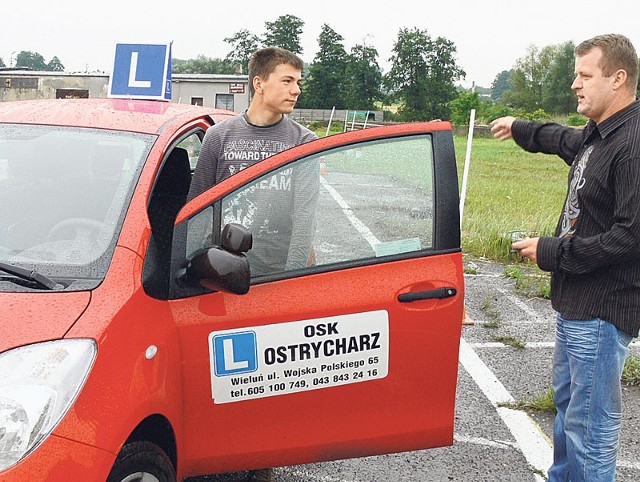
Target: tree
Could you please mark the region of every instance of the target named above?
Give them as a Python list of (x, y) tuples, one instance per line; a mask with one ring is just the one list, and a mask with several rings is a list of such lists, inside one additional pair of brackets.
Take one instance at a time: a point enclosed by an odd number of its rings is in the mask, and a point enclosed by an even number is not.
[(558, 46), (557, 53), (553, 58), (543, 82), (542, 99), (542, 106), (544, 110), (550, 113), (561, 114), (567, 114), (575, 112), (576, 108), (576, 100), (575, 95), (571, 89), (571, 85), (574, 79), (574, 56), (575, 44), (570, 41)]
[(399, 111), (403, 120), (410, 121), (449, 118), (449, 102), (457, 96), (454, 81), (463, 78), (466, 73), (456, 64), (454, 56), (456, 49), (453, 43), (442, 36), (433, 41), (426, 31), (415, 28), (413, 30), (401, 29), (393, 48), (392, 67), (385, 78), (385, 84), (403, 104)]
[(0, 58), (0, 68), (6, 67), (6, 66), (2, 58)]
[(242, 29), (232, 36), (224, 39), (225, 42), (231, 44), (232, 50), (226, 56), (225, 61), (233, 65), (242, 65), (242, 73), (248, 73), (248, 64), (252, 55), (259, 47), (259, 37), (245, 29)]
[(479, 110), (481, 104), (478, 92), (474, 92), (460, 91), (457, 98), (450, 102), (451, 117), (450, 119), (453, 124), (457, 126), (469, 124), (471, 109)]
[(265, 22), (266, 32), (264, 36), (263, 43), (264, 47), (278, 47), (283, 48), (300, 55), (303, 50), (300, 44), (300, 37), (304, 23), (300, 18), (292, 15), (279, 16), (274, 22)]
[(57, 56), (54, 56), (48, 64), (46, 70), (53, 71), (57, 71), (61, 72), (64, 71), (64, 66), (58, 58)]
[(491, 86), (491, 99), (497, 102), (501, 101), (502, 97), (504, 93), (512, 88), (511, 83), (511, 77), (514, 70), (502, 70), (495, 78)]
[(527, 54), (523, 57), (517, 60), (511, 78), (511, 89), (503, 94), (502, 101), (511, 104), (517, 108), (532, 112), (542, 108), (543, 100), (543, 84), (548, 72), (553, 59), (556, 55), (559, 48), (558, 46), (548, 46), (540, 50), (534, 45), (531, 45), (527, 50)]
[(350, 54), (347, 58), (346, 71), (346, 75), (345, 98), (346, 104), (350, 109), (373, 110), (375, 101), (382, 100), (383, 96), (381, 89), (382, 81), (382, 73), (377, 61), (378, 53), (374, 47), (363, 45), (355, 45), (352, 49)]
[(36, 52), (36, 53), (29, 51), (21, 51), (16, 58), (16, 62), (15, 66), (20, 67), (27, 68), (35, 70), (47, 70), (47, 65), (42, 55)]
[(178, 59), (173, 59), (172, 64), (172, 72), (175, 73), (200, 74), (232, 74), (236, 72), (233, 65), (218, 58), (211, 58), (200, 55), (195, 59), (184, 60)]
[(347, 55), (342, 42), (344, 38), (325, 23), (318, 38), (319, 49), (310, 68), (304, 88), (304, 94), (301, 98), (301, 107), (307, 107), (331, 109), (333, 106), (337, 109), (343, 109), (347, 107), (345, 101), (344, 83), (347, 60)]

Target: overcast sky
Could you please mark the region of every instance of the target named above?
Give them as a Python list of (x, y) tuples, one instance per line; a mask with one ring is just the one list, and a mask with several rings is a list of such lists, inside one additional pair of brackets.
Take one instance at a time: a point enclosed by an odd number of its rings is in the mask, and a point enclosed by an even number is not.
[(523, 57), (530, 45), (541, 47), (571, 40), (576, 43), (600, 33), (621, 33), (628, 36), (640, 52), (640, 30), (637, 0), (597, 1), (538, 0), (532, 1), (491, 0), (487, 1), (457, 0), (422, 1), (396, 0), (381, 3), (382, 8), (373, 5), (380, 2), (360, 2), (352, 0), (281, 1), (199, 0), (165, 2), (142, 0), (111, 0), (99, 3), (88, 0), (66, 0), (62, 2), (46, 2), (25, 10), (12, 3), (13, 14), (8, 15), (6, 7), (0, 30), (0, 56), (8, 66), (22, 50), (40, 53), (47, 63), (56, 55), (68, 71), (112, 71), (116, 43), (173, 43), (173, 58), (188, 59), (201, 55), (223, 59), (231, 48), (224, 40), (244, 28), (260, 36), (265, 32), (265, 22), (272, 22), (280, 16), (290, 14), (299, 17), (304, 23), (301, 39), (304, 62), (312, 62), (318, 48), (317, 40), (324, 23), (342, 36), (347, 53), (356, 44), (373, 45), (379, 52), (379, 63), (385, 73), (400, 28), (426, 30), (433, 39), (441, 35), (456, 44), (458, 64), (467, 74), (463, 84), (489, 87), (497, 74), (514, 66), (517, 59)]

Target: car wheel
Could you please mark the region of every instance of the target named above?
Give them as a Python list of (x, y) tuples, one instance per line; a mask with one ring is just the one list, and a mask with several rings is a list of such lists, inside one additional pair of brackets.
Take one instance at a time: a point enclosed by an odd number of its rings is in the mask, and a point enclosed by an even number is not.
[(176, 476), (174, 468), (169, 458), (163, 450), (153, 443), (142, 441), (128, 443), (124, 446), (118, 456), (108, 477), (107, 482), (176, 482)]

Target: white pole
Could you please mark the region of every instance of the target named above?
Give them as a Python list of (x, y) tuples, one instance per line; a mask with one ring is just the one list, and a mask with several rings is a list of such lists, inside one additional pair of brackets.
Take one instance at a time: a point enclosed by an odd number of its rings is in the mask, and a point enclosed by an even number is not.
[(367, 123), (370, 111), (367, 111), (364, 122), (363, 129), (366, 129), (367, 125)]
[(344, 123), (343, 132), (345, 132), (347, 131), (348, 119), (348, 110), (346, 110), (345, 113), (345, 118)]
[(355, 122), (356, 116), (356, 112), (358, 111), (354, 111), (353, 114), (351, 126), (351, 131), (355, 130), (354, 129)]
[(472, 109), (470, 115), (469, 127), (467, 143), (465, 162), (464, 168), (462, 185), (460, 203), (460, 227), (462, 228), (463, 215), (466, 196), (467, 185), (471, 151), (475, 118), (475, 109)]
[(325, 136), (325, 137), (329, 135), (331, 125), (335, 110), (335, 106), (333, 106), (328, 124), (327, 129)]

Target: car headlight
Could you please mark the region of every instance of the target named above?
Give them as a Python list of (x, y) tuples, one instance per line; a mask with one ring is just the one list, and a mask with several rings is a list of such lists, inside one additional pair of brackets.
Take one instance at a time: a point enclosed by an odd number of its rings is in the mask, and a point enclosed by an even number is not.
[(93, 364), (97, 351), (97, 346), (93, 340), (85, 339), (68, 339), (41, 343), (17, 348), (0, 354), (0, 471), (9, 468), (34, 450), (53, 430), (66, 413), (76, 398)]

